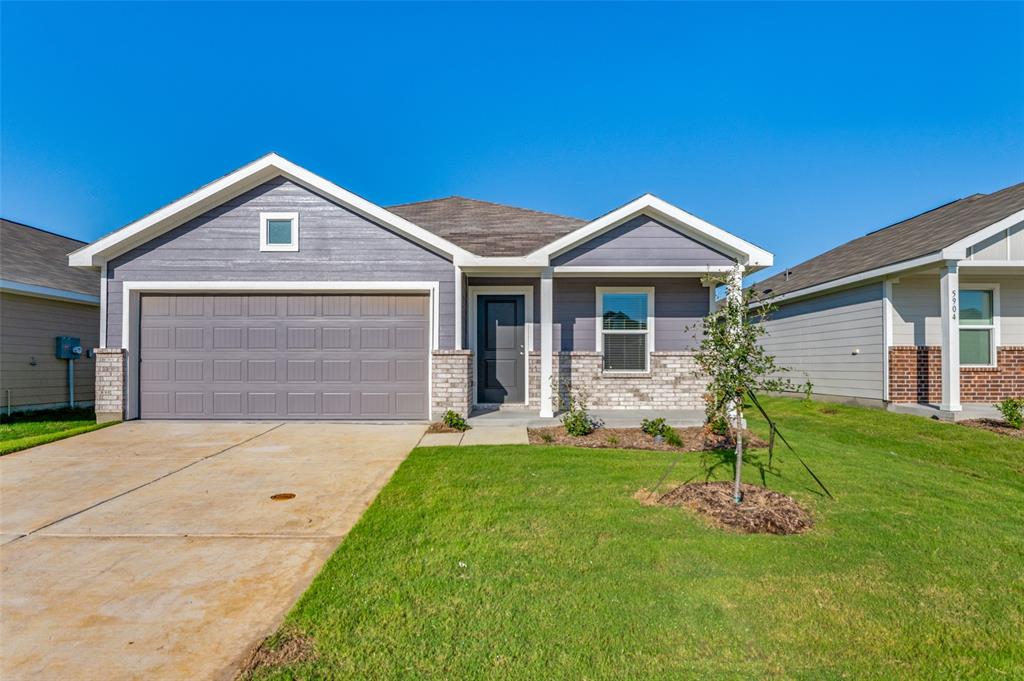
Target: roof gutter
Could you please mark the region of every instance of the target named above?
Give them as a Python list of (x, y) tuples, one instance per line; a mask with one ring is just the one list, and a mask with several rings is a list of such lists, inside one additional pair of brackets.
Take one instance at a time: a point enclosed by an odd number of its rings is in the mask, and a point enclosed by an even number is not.
[(94, 305), (100, 305), (100, 299), (99, 295), (93, 295), (67, 290), (9, 280), (0, 280), (0, 291), (35, 297), (72, 302)]

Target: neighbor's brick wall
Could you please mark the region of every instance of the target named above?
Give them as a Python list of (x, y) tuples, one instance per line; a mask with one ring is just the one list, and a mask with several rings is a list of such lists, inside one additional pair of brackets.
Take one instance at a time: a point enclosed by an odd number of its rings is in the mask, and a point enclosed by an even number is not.
[(473, 387), (472, 354), (470, 350), (438, 350), (433, 352), (432, 361), (432, 417), (439, 420), (447, 410), (451, 409), (463, 416), (468, 416), (472, 403)]
[[(586, 390), (589, 396), (589, 407), (597, 409), (624, 409), (635, 408), (666, 409), (703, 409), (706, 380), (702, 377), (694, 359), (694, 353), (686, 351), (655, 352), (651, 353), (651, 371), (642, 375), (616, 374), (605, 373), (602, 368), (602, 353), (596, 352), (558, 352), (553, 359), (553, 376), (563, 388), (568, 384)], [(530, 389), (530, 404), (540, 404), (540, 352), (531, 352), (529, 359)]]
[[(936, 404), (941, 403), (941, 348), (937, 346), (895, 346), (890, 348), (890, 368), (889, 385), (891, 402), (900, 403), (926, 402)], [(1004, 346), (997, 349), (997, 368), (961, 368), (961, 402), (974, 403), (992, 403), (1007, 397), (1024, 396), (1024, 346)]]
[(118, 348), (96, 348), (95, 353), (95, 407), (96, 419), (98, 423), (123, 420), (125, 412), (125, 382), (126, 374), (125, 370), (126, 358), (125, 350)]

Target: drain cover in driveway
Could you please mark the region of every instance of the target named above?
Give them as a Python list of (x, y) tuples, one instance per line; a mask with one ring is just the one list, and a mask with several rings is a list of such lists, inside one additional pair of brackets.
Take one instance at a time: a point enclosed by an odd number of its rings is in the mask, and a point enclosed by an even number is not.
[(277, 501), (293, 499), (296, 495), (293, 493), (278, 493), (269, 497), (273, 500)]

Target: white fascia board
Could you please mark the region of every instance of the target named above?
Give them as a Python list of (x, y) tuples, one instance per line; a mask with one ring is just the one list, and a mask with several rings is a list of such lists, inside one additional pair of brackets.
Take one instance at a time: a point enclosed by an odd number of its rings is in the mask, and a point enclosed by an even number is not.
[(735, 257), (749, 268), (770, 267), (773, 263), (773, 254), (731, 234), (651, 194), (645, 195), (589, 223), (536, 251), (530, 255), (554, 257), (603, 233), (643, 213), (664, 222), (678, 231), (726, 252)]
[(802, 298), (833, 289), (841, 288), (881, 277), (887, 276), (939, 262), (945, 260), (939, 251), (928, 255), (856, 274), (777, 296), (766, 294), (766, 300), (773, 303), (796, 298)]
[(957, 265), (962, 268), (996, 268), (1015, 269), (1024, 268), (1024, 260), (961, 260)]
[(122, 286), (131, 291), (188, 292), (195, 291), (226, 292), (269, 291), (334, 292), (338, 291), (347, 292), (417, 292), (432, 291), (440, 285), (436, 281), (289, 281), (262, 280), (258, 281), (125, 281)]
[(96, 266), (161, 234), (262, 183), (281, 175), (306, 187), (340, 202), (358, 214), (398, 231), (414, 241), (430, 249), (454, 257), (474, 257), (469, 252), (389, 211), (273, 153), (265, 156), (100, 239), (70, 254), (69, 265), (79, 267)]
[(952, 244), (942, 250), (943, 258), (947, 260), (963, 260), (966, 256), (967, 249), (1005, 230), (1014, 226), (1024, 220), (1024, 209), (1022, 209)]
[(19, 294), (34, 297), (71, 302), (93, 305), (100, 305), (100, 297), (98, 296), (44, 286), (0, 279), (0, 291)]
[(524, 256), (494, 257), (479, 256), (466, 252), (466, 255), (455, 255), (454, 264), (460, 266), (465, 270), (475, 268), (507, 268), (512, 267), (541, 269), (548, 266), (550, 260), (545, 256), (537, 256), (533, 254)]
[(697, 276), (716, 273), (723, 273), (731, 271), (732, 266), (554, 266), (553, 271), (555, 276), (574, 276), (605, 275), (628, 276), (632, 275)]

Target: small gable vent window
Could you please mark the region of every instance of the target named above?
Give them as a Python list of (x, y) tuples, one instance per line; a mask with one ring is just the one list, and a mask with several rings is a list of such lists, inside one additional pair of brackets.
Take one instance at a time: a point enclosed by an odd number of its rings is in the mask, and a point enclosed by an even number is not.
[(260, 213), (260, 251), (298, 251), (299, 235), (299, 222), (298, 213), (294, 212), (286, 213)]

